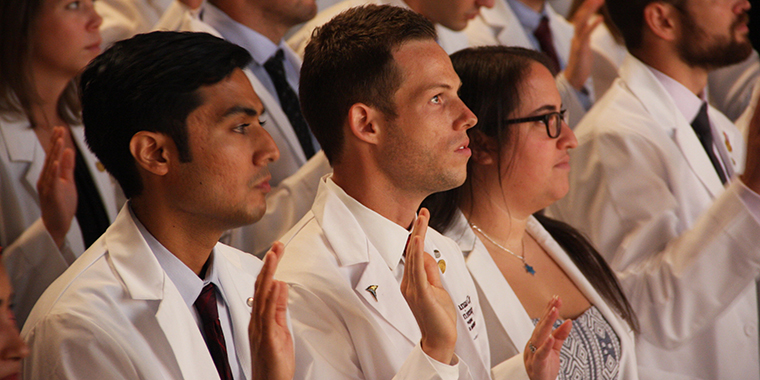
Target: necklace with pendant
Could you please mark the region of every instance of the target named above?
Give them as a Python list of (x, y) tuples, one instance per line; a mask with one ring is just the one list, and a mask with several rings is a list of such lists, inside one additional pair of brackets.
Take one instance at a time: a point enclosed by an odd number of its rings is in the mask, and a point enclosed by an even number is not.
[(468, 224), (477, 231), (484, 237), (493, 244), (504, 251), (521, 260), (524, 266), (525, 271), (534, 276), (536, 272), (532, 266), (527, 263), (524, 254), (525, 253), (524, 240), (521, 240), (522, 245), (522, 249), (523, 255), (519, 255), (515, 253), (511, 250), (505, 247), (498, 243), (488, 235), (479, 227), (471, 223)]

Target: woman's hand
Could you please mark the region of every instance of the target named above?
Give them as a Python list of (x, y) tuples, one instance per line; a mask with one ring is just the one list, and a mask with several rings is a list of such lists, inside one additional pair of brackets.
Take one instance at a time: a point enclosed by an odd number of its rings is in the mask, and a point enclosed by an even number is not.
[(75, 154), (73, 149), (64, 147), (69, 134), (67, 127), (54, 127), (49, 144), (43, 168), (37, 183), (37, 188), (40, 204), (43, 224), (59, 248), (63, 246), (65, 239), (77, 210), (78, 195), (74, 178)]
[(554, 380), (558, 376), (560, 361), (560, 351), (565, 340), (568, 336), (572, 327), (572, 320), (567, 320), (556, 329), (552, 330), (553, 325), (559, 315), (559, 309), (561, 306), (561, 301), (558, 296), (554, 296), (549, 302), (543, 316), (537, 324), (529, 341), (525, 348), (523, 356), (527, 372), (531, 380)]

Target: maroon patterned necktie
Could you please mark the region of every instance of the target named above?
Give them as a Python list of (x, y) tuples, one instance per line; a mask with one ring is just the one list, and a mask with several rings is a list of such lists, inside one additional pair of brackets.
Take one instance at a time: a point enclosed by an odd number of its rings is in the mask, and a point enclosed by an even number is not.
[(204, 339), (219, 374), (221, 380), (233, 380), (231, 369), (229, 364), (226, 345), (221, 325), (218, 316), (218, 312), (216, 298), (216, 293), (214, 284), (210, 283), (205, 286), (195, 302), (194, 305), (201, 319)]
[(534, 35), (538, 41), (542, 52), (547, 55), (554, 66), (554, 71), (559, 73), (560, 69), (559, 59), (553, 43), (553, 39), (550, 27), (549, 26), (549, 20), (547, 16), (543, 16), (539, 24), (538, 28), (534, 31)]

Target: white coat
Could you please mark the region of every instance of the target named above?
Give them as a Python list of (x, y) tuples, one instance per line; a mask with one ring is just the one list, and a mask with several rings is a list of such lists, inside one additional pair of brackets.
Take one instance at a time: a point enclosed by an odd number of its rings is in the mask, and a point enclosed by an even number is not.
[[(459, 360), (459, 373), (446, 377), (436, 373), (419, 346), (421, 335), (418, 325), (400, 290), (399, 282), (376, 246), (371, 243), (365, 231), (379, 226), (361, 225), (343, 199), (349, 196), (329, 188), (326, 176), (322, 181), (312, 209), (285, 237), (285, 254), (274, 277), (289, 284), (289, 305), (296, 344), (296, 379), (387, 379), (490, 378), (490, 363), (487, 337), (476, 289), (465, 267), (464, 259), (455, 243), (429, 228), (426, 235), (425, 250), (431, 253), (438, 251), (447, 268), (440, 279), (456, 305), (466, 305), (457, 316), (458, 339), (456, 349)], [(400, 226), (393, 225), (400, 234), (387, 237), (402, 250), (407, 236)], [(376, 300), (366, 288), (377, 284)], [(467, 322), (462, 312), (472, 311), (466, 315)]]
[[(164, 271), (137, 227), (126, 204), (116, 220), (103, 236), (48, 289), (35, 307), (21, 334), (32, 351), (23, 363), (23, 377), (29, 379), (154, 379), (215, 380), (219, 376), (194, 317), (175, 285)], [(248, 330), (251, 310), (245, 302), (253, 293), (255, 279), (263, 264), (255, 257), (219, 243), (214, 248), (220, 284), (225, 290), (227, 306), (231, 319), (237, 357), (247, 379), (251, 378), (251, 363)]]
[[(737, 121), (744, 111), (753, 105), (750, 101), (753, 89), (760, 78), (760, 57), (754, 49), (750, 56), (742, 62), (712, 71), (708, 76), (708, 92), (710, 104), (722, 112), (730, 120)], [(591, 43), (594, 59), (592, 77), (597, 97), (601, 97), (611, 86), (614, 81), (618, 76), (618, 70), (627, 53), (626, 47), (616, 41), (607, 27), (603, 23), (592, 32)]]
[[(760, 271), (760, 225), (745, 206), (741, 193), (752, 195), (736, 178), (727, 188), (723, 187), (706, 153), (689, 123), (678, 110), (670, 96), (648, 67), (629, 54), (620, 71), (621, 77), (588, 114), (576, 130), (579, 146), (571, 152), (570, 190), (567, 196), (550, 207), (548, 214), (578, 228), (588, 236), (618, 275), (625, 292), (639, 318), (642, 331), (636, 346), (641, 379), (748, 379), (760, 377), (758, 349), (758, 313), (754, 279)], [(715, 109), (709, 108), (711, 120), (716, 127), (715, 140), (730, 174), (742, 171), (744, 143), (739, 131)]]
[(129, 38), (140, 33), (146, 33), (152, 30), (154, 25), (158, 23), (162, 16), (169, 6), (174, 0), (100, 0), (95, 2), (95, 8), (97, 12), (103, 19), (100, 29), (102, 41), (101, 47), (105, 49), (117, 41)]
[[(476, 284), (487, 326), (492, 362), (507, 361), (511, 379), (529, 379), (524, 365), (523, 351), (532, 334), (534, 326), (532, 321), (514, 292), (483, 244), (471, 229), (464, 215), (459, 212), (455, 224), (444, 234), (456, 241), (466, 258), (467, 266)], [(618, 336), (622, 353), (619, 364), (619, 380), (638, 379), (633, 330), (628, 325), (605, 301), (583, 274), (564, 250), (535, 218), (531, 217), (528, 221), (526, 229), (575, 284), (583, 294), (601, 313)]]
[[(410, 7), (402, 0), (344, 0), (322, 11), (314, 18), (306, 23), (288, 39), (288, 43), (299, 56), (303, 57), (305, 48), (308, 43), (312, 33), (315, 28), (324, 24), (340, 13), (350, 8), (368, 4), (387, 5), (391, 5), (406, 8)], [(435, 24), (435, 28), (438, 35), (438, 43), (448, 55), (468, 47), (467, 36), (462, 32), (451, 30), (439, 24)]]
[[(487, 46), (494, 45), (517, 46), (529, 49), (534, 49), (525, 31), (516, 15), (506, 0), (496, 0), (492, 9), (482, 9), (479, 16), (472, 20), (464, 31), (467, 36), (469, 46)], [(548, 15), (550, 28), (552, 32), (555, 49), (561, 62), (567, 63), (569, 59), (572, 38), (574, 34), (574, 27), (562, 16), (556, 13), (549, 3), (545, 3), (545, 8)], [(566, 122), (573, 128), (580, 121), (586, 110), (576, 92), (561, 72), (556, 78), (557, 87), (562, 97), (563, 105), (568, 111), (569, 117)], [(594, 87), (590, 77), (585, 86), (590, 93), (590, 99), (594, 99)]]
[[(0, 246), (4, 247), (2, 258), (15, 293), (15, 305), (14, 310), (18, 323), (22, 325), (40, 294), (86, 249), (76, 215), (67, 234), (63, 248), (59, 249), (43, 224), (36, 185), (45, 162), (45, 152), (27, 118), (11, 120), (0, 118)], [(70, 130), (72, 138), (87, 165), (110, 222), (116, 217), (117, 209), (116, 188), (109, 176), (84, 142), (84, 130), (82, 126), (72, 126)]]

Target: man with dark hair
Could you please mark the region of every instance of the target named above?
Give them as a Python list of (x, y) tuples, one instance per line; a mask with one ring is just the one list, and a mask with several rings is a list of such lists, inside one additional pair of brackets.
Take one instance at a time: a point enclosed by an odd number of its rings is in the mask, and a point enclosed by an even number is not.
[[(305, 52), (300, 92), (303, 111), (335, 172), (322, 178), (312, 210), (284, 237), (287, 250), (276, 276), (290, 285), (290, 307), (298, 356), (295, 376), (300, 379), (464, 379), (515, 378), (504, 366), (491, 369), (489, 344), (478, 295), (457, 244), (427, 227), (428, 210), (415, 214), (423, 199), (430, 194), (463, 184), (469, 155), (467, 131), (478, 120), (457, 96), (460, 81), (443, 49), (436, 43), (434, 26), (421, 15), (401, 7), (369, 5), (350, 9), (317, 29)], [(532, 379), (555, 379), (559, 361), (558, 351), (569, 330), (559, 329), (550, 334), (554, 319), (548, 313), (531, 339), (537, 350), (524, 358)]]
[(82, 74), (82, 103), (87, 143), (109, 172), (118, 180), (129, 200), (107, 232), (46, 290), (21, 331), (32, 352), (24, 364), (25, 379), (292, 379), (294, 363), (292, 342), (286, 320), (287, 287), (271, 278), (283, 251), (278, 242), (262, 264), (257, 258), (216, 242), (225, 230), (257, 221), (265, 211), (265, 195), (269, 190), (267, 165), (279, 157), (277, 148), (258, 120), (265, 111), (242, 70), (251, 58), (244, 49), (207, 34), (156, 32), (116, 43), (113, 47), (95, 59)]
[(630, 52), (620, 70), (620, 78), (577, 127), (578, 147), (571, 152), (570, 193), (550, 208), (549, 213), (585, 232), (617, 273), (641, 324), (637, 350), (641, 378), (757, 379), (760, 375), (760, 356), (758, 352), (758, 309), (755, 279), (760, 273), (760, 125), (758, 113), (749, 128), (749, 147), (739, 131), (723, 114), (706, 104), (707, 77), (712, 70), (744, 59), (752, 52), (747, 36), (748, 0), (607, 0), (606, 5)]

